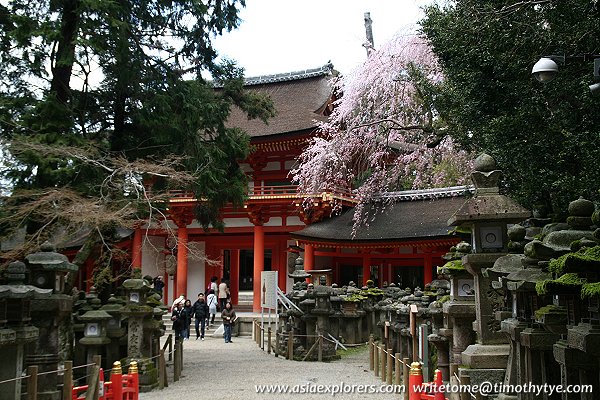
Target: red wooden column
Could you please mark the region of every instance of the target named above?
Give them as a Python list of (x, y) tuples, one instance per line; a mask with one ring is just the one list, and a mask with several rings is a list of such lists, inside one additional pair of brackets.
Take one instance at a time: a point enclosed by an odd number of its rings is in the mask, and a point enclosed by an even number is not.
[(433, 269), (432, 255), (430, 250), (427, 250), (425, 255), (424, 258), (424, 284), (431, 283), (433, 279), (433, 273), (432, 269)]
[(253, 311), (261, 311), (261, 306), (260, 302), (261, 298), (261, 273), (264, 269), (264, 253), (265, 249), (264, 232), (264, 223), (268, 222), (269, 218), (268, 209), (265, 207), (257, 207), (249, 212), (249, 219), (254, 225), (253, 267)]
[(231, 255), (230, 264), (230, 284), (231, 300), (233, 305), (237, 305), (239, 300), (239, 263), (240, 249), (234, 249), (229, 251)]
[(363, 280), (362, 284), (363, 286), (367, 285), (367, 280), (371, 279), (370, 278), (370, 271), (371, 257), (370, 252), (367, 251), (363, 256), (362, 260), (363, 262)]
[(136, 227), (134, 233), (132, 248), (132, 269), (141, 269), (142, 265), (142, 230), (138, 227)]
[(188, 235), (187, 226), (178, 227), (177, 259), (177, 280), (176, 291), (174, 294), (174, 298), (176, 298), (183, 294), (187, 297), (187, 284), (188, 250), (187, 244), (188, 242)]
[(304, 255), (304, 269), (305, 271), (314, 270), (314, 246), (310, 244), (305, 244)]
[(261, 297), (261, 289), (260, 285), (261, 281), (261, 273), (264, 269), (264, 227), (261, 225), (254, 225), (254, 236), (253, 259), (253, 311), (260, 311), (261, 307), (260, 301)]

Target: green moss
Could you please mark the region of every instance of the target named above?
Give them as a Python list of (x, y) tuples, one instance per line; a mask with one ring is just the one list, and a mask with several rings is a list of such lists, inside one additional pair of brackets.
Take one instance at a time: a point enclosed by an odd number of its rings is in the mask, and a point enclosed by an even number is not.
[(378, 288), (370, 288), (366, 290), (361, 290), (360, 294), (364, 296), (382, 296), (384, 295), (384, 291)]
[(569, 272), (582, 271), (588, 270), (590, 268), (598, 268), (600, 265), (600, 246), (596, 246), (589, 248), (583, 248), (576, 252), (566, 254), (556, 259), (551, 260), (549, 264), (548, 270), (554, 273), (561, 274)]
[(436, 300), (440, 303), (444, 303), (449, 301), (450, 299), (450, 295), (446, 295), (442, 296), (439, 300)]
[(535, 311), (535, 317), (538, 321), (540, 319), (545, 315), (550, 313), (563, 312), (564, 314), (565, 310), (564, 307), (557, 306), (553, 305), (547, 305)]
[(456, 272), (465, 271), (465, 269), (463, 265), (461, 260), (453, 260), (448, 262), (441, 267), (438, 267), (438, 275), (440, 272), (441, 274), (444, 269), (448, 271), (450, 273)]
[(600, 296), (600, 282), (597, 282), (593, 283), (587, 283), (582, 286), (581, 295), (582, 299), (596, 296)]
[(369, 297), (364, 296), (360, 294), (352, 294), (344, 299), (344, 301), (351, 302), (359, 302), (368, 298)]
[(550, 290), (551, 291), (560, 290), (561, 288), (574, 287), (580, 286), (587, 282), (585, 278), (581, 278), (575, 273), (569, 273), (561, 276), (557, 279), (553, 280), (548, 280), (540, 281), (536, 283), (536, 292), (540, 295), (548, 294)]

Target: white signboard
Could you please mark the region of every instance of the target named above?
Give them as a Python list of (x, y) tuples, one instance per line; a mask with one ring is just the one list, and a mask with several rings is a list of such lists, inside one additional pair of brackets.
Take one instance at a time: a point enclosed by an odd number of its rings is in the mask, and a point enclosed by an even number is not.
[(278, 275), (278, 271), (261, 271), (261, 307), (269, 309), (276, 309), (277, 305), (277, 295)]

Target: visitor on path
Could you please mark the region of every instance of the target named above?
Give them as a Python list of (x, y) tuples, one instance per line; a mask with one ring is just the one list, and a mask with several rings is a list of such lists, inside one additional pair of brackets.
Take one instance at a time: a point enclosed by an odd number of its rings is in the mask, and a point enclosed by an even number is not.
[(224, 337), (225, 343), (232, 343), (231, 337), (232, 333), (232, 329), (234, 324), (237, 317), (235, 311), (234, 311), (230, 302), (226, 302), (226, 306), (222, 312), (222, 316), (224, 327)]
[(191, 300), (187, 299), (189, 300), (185, 300), (183, 311), (185, 315), (184, 337), (184, 340), (189, 339), (190, 333), (190, 328), (193, 311)]
[(225, 306), (227, 302), (229, 295), (229, 289), (227, 284), (224, 280), (219, 284), (218, 291), (218, 295), (219, 305), (221, 310), (225, 310)]
[(165, 285), (163, 281), (161, 276), (156, 276), (153, 282), (154, 290), (162, 296), (163, 290), (163, 289)]
[(176, 306), (173, 308), (172, 313), (171, 320), (173, 323), (173, 329), (175, 333), (175, 340), (183, 340), (183, 333), (184, 325), (186, 322), (186, 317), (183, 310), (183, 302), (178, 302)]
[(208, 285), (206, 293), (206, 295), (207, 297), (211, 289), (212, 290), (214, 291), (212, 292), (216, 294), (218, 291), (217, 280), (219, 279), (215, 276), (214, 275), (211, 279), (210, 283)]
[(208, 325), (213, 325), (217, 311), (217, 298), (214, 291), (211, 288), (207, 297), (206, 301), (209, 308), (210, 320), (210, 324)]
[[(196, 341), (200, 337), (202, 341), (204, 340), (205, 332), (206, 321), (209, 315), (209, 307), (205, 301), (203, 293), (199, 293), (196, 301), (193, 306), (193, 312), (195, 320)], [(201, 330), (199, 331), (199, 326)]]
[(176, 307), (178, 303), (182, 303), (182, 306), (185, 299), (185, 297), (182, 293), (178, 298), (174, 300), (171, 307), (171, 311), (173, 311)]

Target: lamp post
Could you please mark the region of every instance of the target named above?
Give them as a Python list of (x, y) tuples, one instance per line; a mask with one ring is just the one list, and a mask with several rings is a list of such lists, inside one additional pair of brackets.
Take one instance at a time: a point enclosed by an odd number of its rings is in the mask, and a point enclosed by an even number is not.
[(569, 56), (561, 55), (550, 55), (540, 58), (534, 65), (532, 69), (532, 73), (537, 80), (542, 83), (546, 83), (551, 81), (555, 78), (559, 71), (559, 63), (563, 64), (568, 60), (579, 59), (585, 62), (593, 60), (593, 76), (596, 83), (589, 85), (590, 92), (594, 95), (600, 93), (600, 54), (584, 54), (582, 55)]

